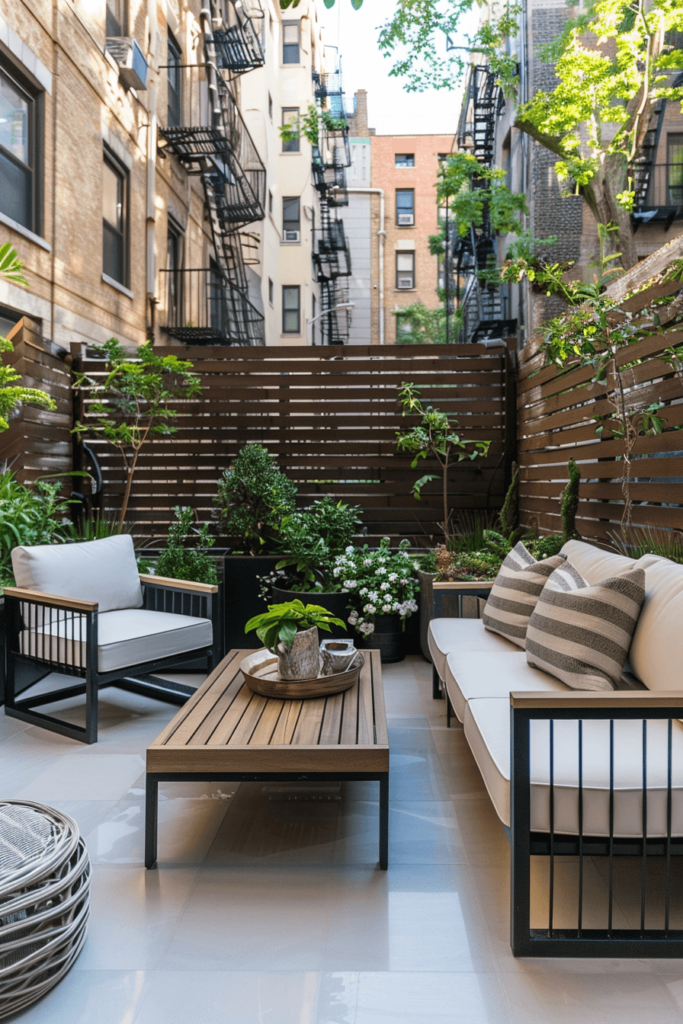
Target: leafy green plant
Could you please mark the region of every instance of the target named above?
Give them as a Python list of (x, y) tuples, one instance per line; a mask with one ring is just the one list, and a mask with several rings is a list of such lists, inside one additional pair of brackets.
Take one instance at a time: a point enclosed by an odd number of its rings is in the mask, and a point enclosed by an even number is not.
[[(25, 387), (16, 383), (22, 378), (15, 368), (0, 362), (0, 433), (9, 429), (11, 415), (24, 403), (36, 405), (49, 410), (56, 410), (56, 404), (49, 395), (38, 389)], [(0, 275), (9, 282), (27, 287), (27, 282), (23, 274), (23, 265), (11, 243), (7, 242), (0, 246)], [(7, 338), (0, 336), (0, 352), (12, 352), (15, 346)]]
[[(421, 417), (420, 423), (402, 433), (397, 431), (397, 450), (412, 455), (411, 467), (416, 469), (421, 459), (436, 459), (441, 469), (443, 520), (441, 525), (447, 544), (451, 535), (451, 514), (448, 504), (448, 474), (453, 463), (468, 459), (472, 461), (487, 454), (491, 441), (468, 441), (456, 432), (458, 419), (431, 406), (425, 407), (420, 398), (420, 390), (414, 383), (404, 382), (399, 389), (399, 402), (402, 408), (402, 416), (416, 414)], [(429, 474), (418, 479), (413, 486), (413, 494), (419, 500), (422, 487), (431, 480), (439, 479), (439, 475)]]
[(462, 239), (468, 235), (472, 227), (481, 228), (484, 223), (484, 217), (488, 217), (491, 230), (505, 234), (521, 234), (523, 229), (521, 217), (529, 213), (525, 195), (511, 191), (505, 183), (506, 172), (499, 168), (486, 168), (471, 153), (459, 152), (448, 156), (440, 165), (436, 191), (440, 205), (447, 203), (454, 219), (458, 233)]
[(288, 122), (280, 126), (279, 131), (281, 139), (285, 142), (294, 141), (302, 135), (314, 146), (318, 145), (321, 130), (330, 131), (340, 131), (348, 128), (348, 123), (345, 117), (335, 117), (328, 111), (310, 104), (304, 115), (295, 116)]
[(335, 560), (333, 573), (341, 583), (342, 590), (349, 593), (351, 613), (347, 619), (361, 635), (367, 636), (374, 632), (377, 615), (397, 614), (405, 627), (405, 619), (417, 610), (418, 606), (414, 598), (419, 589), (419, 581), (412, 572), (419, 568), (419, 562), (409, 554), (409, 540), (399, 542), (398, 549), (392, 552), (390, 537), (382, 537), (378, 549), (372, 550), (367, 546), (346, 552)]
[(569, 458), (568, 467), (569, 480), (562, 493), (560, 502), (562, 523), (562, 539), (563, 543), (580, 536), (576, 528), (575, 521), (579, 503), (579, 488), (581, 476), (580, 470), (573, 458)]
[(198, 396), (202, 391), (199, 376), (192, 372), (193, 364), (174, 355), (156, 356), (150, 341), (141, 346), (133, 356), (127, 355), (118, 341), (112, 337), (101, 346), (92, 346), (104, 355), (107, 364), (106, 375), (99, 380), (82, 373), (76, 374), (74, 388), (85, 392), (91, 400), (85, 422), (77, 422), (73, 430), (76, 435), (100, 436), (120, 452), (125, 472), (125, 489), (119, 519), (120, 524), (125, 522), (135, 472), (142, 446), (154, 436), (171, 436), (178, 431), (173, 424), (178, 412), (168, 404), (181, 398), (185, 400)]
[[(190, 507), (176, 506), (174, 510), (176, 520), (169, 528), (167, 543), (158, 556), (154, 569), (156, 575), (182, 580), (215, 585), (219, 583), (215, 563), (208, 552), (215, 542), (209, 531), (209, 524), (195, 526), (195, 511)], [(193, 534), (196, 538), (195, 547), (186, 547), (188, 538)]]
[[(419, 301), (392, 311), (397, 321), (397, 344), (446, 344), (446, 310), (441, 306), (431, 310), (423, 303)], [(457, 342), (463, 321), (463, 311), (459, 309), (448, 316), (448, 325), (449, 343)]]
[[(335, 591), (339, 588), (331, 573), (334, 558), (351, 547), (351, 541), (361, 525), (360, 509), (325, 496), (306, 508), (282, 518), (276, 545), (285, 556), (276, 565), (276, 570), (291, 569), (290, 583), (295, 589)], [(283, 586), (283, 579), (278, 583)]]
[(41, 481), (31, 486), (19, 483), (12, 472), (6, 472), (0, 476), (0, 586), (13, 585), (14, 579), (11, 562), (11, 552), (16, 546), (50, 544), (68, 539), (69, 522), (67, 518), (71, 504), (70, 500), (59, 497), (60, 485)]
[(646, 554), (654, 554), (683, 565), (683, 535), (681, 531), (668, 530), (652, 527), (635, 527), (631, 526), (618, 532), (609, 533), (613, 547), (620, 553), (632, 558), (637, 559)]
[(284, 517), (290, 515), (295, 511), (296, 487), (278, 468), (273, 457), (266, 448), (258, 444), (247, 444), (240, 451), (233, 464), (219, 479), (217, 487), (218, 492), (214, 502), (217, 507), (216, 515), (225, 534), (247, 548), (251, 555), (268, 553), (272, 548)]
[(267, 612), (254, 616), (246, 623), (245, 633), (255, 630), (259, 638), (269, 650), (275, 652), (279, 642), (287, 649), (291, 649), (296, 632), (304, 631), (315, 627), (331, 633), (331, 625), (345, 627), (344, 623), (321, 606), (310, 604), (304, 605), (299, 599), (293, 601), (270, 605)]
[(113, 518), (102, 514), (97, 510), (90, 515), (82, 517), (76, 522), (68, 522), (63, 532), (64, 539), (69, 542), (87, 542), (106, 538), (130, 532), (125, 525), (118, 522), (118, 518)]
[(478, 551), (464, 551), (451, 553), (448, 564), (437, 569), (436, 582), (479, 581), (487, 581), (495, 579), (500, 567), (500, 559), (490, 551), (480, 550)]

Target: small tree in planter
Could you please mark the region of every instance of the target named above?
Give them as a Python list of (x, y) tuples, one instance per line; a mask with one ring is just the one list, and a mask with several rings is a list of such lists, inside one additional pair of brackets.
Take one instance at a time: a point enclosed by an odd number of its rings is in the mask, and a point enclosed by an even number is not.
[[(170, 527), (166, 546), (162, 549), (154, 566), (154, 570), (157, 575), (170, 578), (214, 585), (218, 584), (218, 577), (214, 560), (208, 552), (215, 542), (209, 533), (209, 525), (205, 523), (200, 527), (195, 527), (195, 511), (190, 507), (176, 506), (174, 510), (176, 521)], [(187, 540), (193, 532), (196, 536), (196, 543), (194, 547), (187, 547)]]
[(472, 461), (487, 455), (491, 441), (468, 441), (456, 432), (457, 418), (430, 406), (424, 406), (419, 396), (419, 388), (411, 382), (404, 382), (399, 389), (399, 400), (403, 415), (419, 414), (421, 422), (404, 433), (397, 432), (397, 449), (413, 456), (411, 467), (416, 468), (421, 460), (434, 458), (441, 468), (441, 475), (427, 474), (418, 479), (413, 486), (413, 494), (419, 501), (422, 487), (431, 480), (442, 479), (443, 522), (441, 526), (447, 545), (451, 538), (451, 513), (448, 506), (448, 477), (451, 466), (466, 459)]
[(76, 374), (74, 388), (86, 391), (92, 400), (85, 423), (77, 422), (73, 430), (75, 434), (101, 437), (119, 451), (125, 468), (125, 490), (118, 521), (122, 525), (126, 518), (134, 476), (142, 447), (154, 436), (171, 436), (178, 430), (172, 423), (177, 411), (168, 406), (172, 400), (196, 398), (202, 391), (199, 376), (192, 372), (193, 364), (174, 355), (161, 357), (155, 354), (151, 342), (143, 344), (133, 356), (127, 355), (118, 341), (112, 337), (101, 346), (92, 346), (106, 357), (107, 375), (99, 381), (83, 373)]
[(218, 493), (214, 501), (217, 507), (215, 514), (220, 523), (222, 532), (248, 550), (251, 555), (272, 553), (283, 518), (295, 512), (297, 486), (281, 472), (269, 450), (259, 444), (249, 443), (242, 448), (230, 468), (225, 471), (218, 482)]

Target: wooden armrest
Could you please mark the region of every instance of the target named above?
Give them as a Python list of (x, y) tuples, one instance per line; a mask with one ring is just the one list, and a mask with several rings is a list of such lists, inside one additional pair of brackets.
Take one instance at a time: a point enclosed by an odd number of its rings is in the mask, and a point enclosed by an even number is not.
[(493, 585), (494, 581), (445, 581), (441, 582), (434, 582), (432, 587), (436, 590), (463, 590), (461, 591), (473, 590), (490, 589)]
[(9, 597), (14, 597), (21, 600), (36, 601), (49, 605), (68, 609), (80, 612), (97, 612), (99, 606), (97, 602), (94, 602), (52, 594), (30, 589), (9, 586), (4, 588), (4, 596)]
[(144, 585), (155, 585), (161, 587), (192, 591), (209, 594), (218, 593), (218, 585), (213, 585), (152, 575), (140, 574), (140, 582)]
[(683, 691), (627, 691), (579, 691), (546, 693), (540, 692), (514, 692), (509, 695), (512, 708), (531, 709), (576, 708), (577, 707), (614, 709), (619, 708), (662, 708), (683, 709)]

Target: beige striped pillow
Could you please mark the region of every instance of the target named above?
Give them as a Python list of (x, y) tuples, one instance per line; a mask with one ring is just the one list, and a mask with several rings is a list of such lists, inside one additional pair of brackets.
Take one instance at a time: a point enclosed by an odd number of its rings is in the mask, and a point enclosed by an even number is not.
[(591, 586), (569, 562), (553, 572), (545, 586), (528, 625), (526, 647), (527, 663), (547, 672), (574, 689), (589, 690), (609, 690), (618, 686), (645, 595), (645, 573), (643, 569), (634, 569)]
[(488, 630), (500, 634), (524, 649), (528, 622), (547, 579), (565, 560), (565, 555), (557, 555), (537, 562), (520, 541), (504, 560), (486, 603), (482, 617), (483, 624)]

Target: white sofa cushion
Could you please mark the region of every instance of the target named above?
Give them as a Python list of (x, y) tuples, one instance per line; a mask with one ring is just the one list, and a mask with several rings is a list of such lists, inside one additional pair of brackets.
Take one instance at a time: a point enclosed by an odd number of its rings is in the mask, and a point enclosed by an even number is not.
[(144, 604), (132, 538), (127, 534), (83, 543), (44, 545), (27, 547), (19, 546), (12, 551), (12, 563), (17, 586), (60, 596), (97, 602), (100, 612), (129, 608), (139, 608)]
[(446, 658), (451, 651), (476, 651), (511, 652), (520, 653), (519, 647), (503, 637), (486, 630), (481, 619), (459, 618), (440, 618), (431, 620), (428, 631), (428, 644), (434, 666), (440, 679), (444, 680), (446, 673)]
[[(98, 672), (106, 673), (136, 665), (160, 660), (211, 645), (212, 641), (212, 625), (210, 620), (152, 610), (127, 609), (106, 612), (98, 616)], [(21, 652), (37, 658), (47, 658), (69, 665), (84, 668), (86, 663), (85, 624), (81, 615), (68, 618), (61, 616), (46, 629), (33, 631), (25, 630), (21, 633)]]
[(658, 559), (646, 567), (646, 595), (629, 653), (629, 660), (633, 673), (651, 690), (674, 690), (679, 691), (683, 689), (683, 566), (664, 559)]
[[(468, 702), (464, 725), (465, 733), (499, 818), (506, 825), (510, 826), (510, 704), (507, 698), (481, 698)], [(637, 837), (642, 835), (642, 720), (614, 722), (614, 834), (618, 837)], [(609, 835), (609, 722), (605, 720), (583, 721), (583, 781), (584, 835)], [(577, 834), (579, 818), (578, 783), (578, 723), (574, 721), (554, 721), (554, 817), (556, 833)], [(667, 836), (667, 721), (651, 720), (647, 726), (648, 835), (653, 837)], [(531, 829), (544, 832), (550, 829), (549, 740), (549, 722), (531, 722)], [(683, 724), (673, 721), (672, 835), (683, 836)]]
[(527, 628), (526, 653), (528, 663), (554, 676), (574, 689), (591, 690), (609, 690), (618, 686), (645, 595), (645, 570), (636, 568), (589, 586), (575, 567), (567, 562), (553, 572), (542, 591)]
[(556, 568), (563, 563), (565, 556), (560, 554), (537, 562), (520, 541), (505, 557), (492, 588), (482, 615), (482, 621), (487, 629), (503, 636), (518, 646), (524, 648), (528, 622), (547, 579)]
[(619, 575), (632, 569), (635, 565), (635, 560), (612, 551), (607, 551), (585, 542), (577, 540), (571, 540), (562, 546), (561, 551), (586, 581), (590, 585), (612, 576)]
[(465, 720), (466, 703), (473, 698), (507, 697), (514, 691), (563, 692), (569, 687), (548, 674), (528, 665), (524, 652), (511, 644), (511, 652), (473, 652), (458, 650), (447, 655), (446, 661), (445, 684), (454, 712), (461, 722)]

